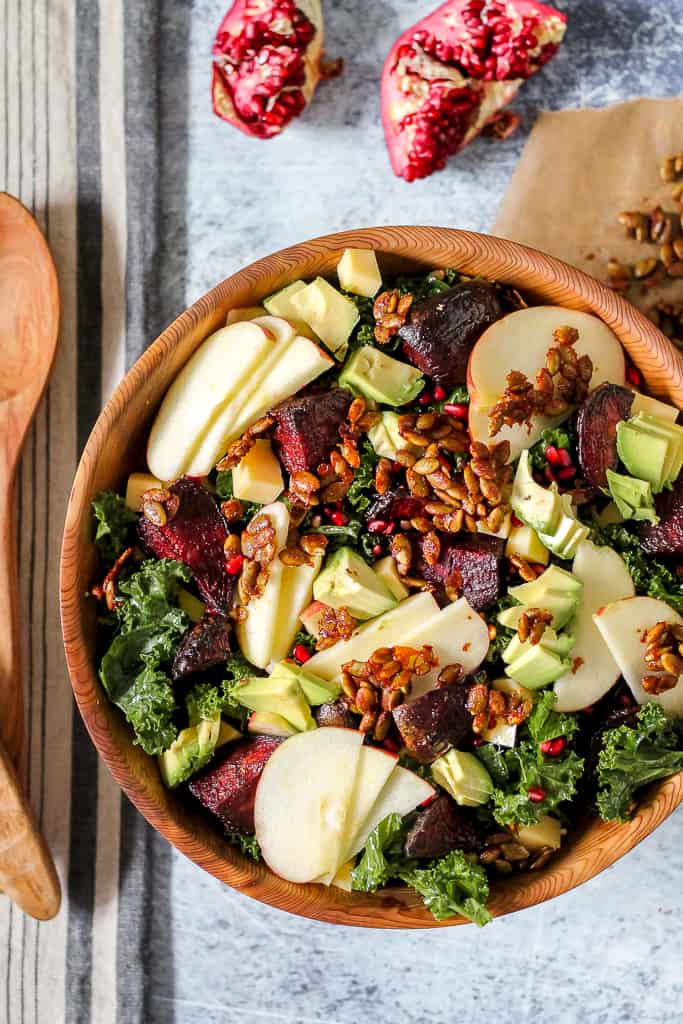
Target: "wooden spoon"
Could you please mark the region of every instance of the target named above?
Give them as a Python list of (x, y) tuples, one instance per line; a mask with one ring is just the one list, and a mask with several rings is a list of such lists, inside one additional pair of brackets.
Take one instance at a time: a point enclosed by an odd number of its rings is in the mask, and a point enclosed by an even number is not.
[(15, 198), (0, 192), (0, 748), (0, 793), (0, 883), (25, 911), (41, 919), (55, 915), (60, 903), (59, 883), (48, 852), (18, 785), (25, 776), (23, 689), (20, 666), (17, 609), (18, 582), (17, 578), (14, 486), (18, 460), (25, 437), (45, 387), (54, 358), (58, 332), (60, 304), (56, 272), (48, 246), (32, 216)]

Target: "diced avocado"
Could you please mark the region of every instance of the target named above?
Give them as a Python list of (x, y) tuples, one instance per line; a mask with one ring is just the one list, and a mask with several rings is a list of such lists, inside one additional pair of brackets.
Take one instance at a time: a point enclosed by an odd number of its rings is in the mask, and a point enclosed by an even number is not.
[(559, 590), (568, 594), (579, 594), (583, 586), (582, 582), (570, 572), (555, 565), (552, 565), (533, 581), (509, 588), (509, 594), (517, 600), (532, 607), (543, 607), (541, 602), (544, 594), (551, 590)]
[(184, 587), (180, 586), (177, 591), (177, 601), (179, 606), (193, 623), (198, 623), (203, 617), (205, 610), (205, 604)]
[(289, 737), (297, 734), (297, 731), (291, 723), (281, 716), (272, 712), (258, 711), (253, 711), (249, 717), (247, 725), (247, 732), (255, 734), (284, 737)]
[(424, 379), (421, 373), (412, 366), (395, 359), (376, 348), (366, 345), (358, 349), (347, 362), (339, 379), (339, 383), (346, 386), (359, 393), (378, 402), (394, 406), (401, 406), (414, 400), (424, 388)]
[(212, 757), (218, 742), (221, 723), (220, 716), (216, 715), (214, 719), (209, 720), (203, 719), (196, 724), (182, 730), (168, 750), (158, 756), (158, 763), (163, 782), (169, 788), (174, 788), (187, 779), (205, 765)]
[(482, 762), (473, 754), (452, 749), (432, 763), (431, 767), (433, 779), (448, 792), (460, 806), (476, 806), (484, 804), (489, 800), (493, 792), (493, 783), (491, 777)]
[(519, 605), (505, 609), (498, 615), (498, 622), (508, 628), (517, 628), (521, 614), (531, 608), (539, 608), (549, 611), (553, 616), (551, 624), (553, 628), (560, 629), (568, 623), (575, 616), (579, 601), (579, 595), (550, 590), (543, 595), (542, 600), (532, 603)]
[(348, 339), (359, 319), (359, 311), (353, 302), (322, 278), (318, 277), (311, 283), (291, 296), (291, 302), (298, 316), (306, 322), (336, 358), (341, 361), (345, 356), (348, 346)]
[(253, 711), (266, 711), (280, 715), (293, 725), (300, 733), (316, 727), (303, 691), (298, 682), (289, 678), (268, 676), (247, 678), (234, 692), (234, 696), (238, 703)]
[(216, 746), (218, 748), (237, 739), (241, 738), (242, 734), (231, 725), (223, 720), (221, 720), (218, 738)]
[(659, 438), (668, 441), (668, 451), (662, 472), (661, 482), (663, 486), (677, 478), (683, 464), (683, 428), (670, 421), (642, 412), (628, 420), (628, 423), (647, 437)]
[(634, 421), (620, 421), (617, 426), (617, 449), (619, 457), (631, 475), (650, 482), (654, 493), (661, 491), (665, 480), (665, 470), (670, 457), (670, 442), (667, 438), (646, 433), (637, 427)]
[(546, 488), (538, 484), (533, 478), (528, 449), (525, 449), (520, 456), (513, 484), (511, 499), (512, 509), (523, 523), (540, 532), (553, 533), (559, 521), (562, 511), (561, 500), (556, 487)]
[(624, 521), (624, 517), (619, 510), (615, 502), (610, 502), (599, 514), (595, 515), (595, 519), (598, 524), (603, 527), (608, 525), (619, 524)]
[(401, 435), (398, 427), (399, 415), (392, 411), (382, 411), (380, 421), (368, 430), (368, 438), (378, 456), (388, 458), (395, 462), (397, 450), (406, 449), (410, 450), (411, 446)]
[(313, 591), (315, 599), (335, 608), (346, 608), (354, 618), (362, 620), (373, 618), (396, 606), (397, 601), (385, 583), (355, 551), (348, 547), (341, 547), (329, 557), (324, 568), (314, 582)]
[(313, 706), (335, 701), (339, 697), (341, 690), (341, 685), (335, 681), (328, 681), (308, 671), (303, 667), (294, 662), (281, 661), (272, 670), (271, 677), (293, 680), (299, 684), (309, 704)]
[(580, 543), (588, 537), (590, 531), (573, 516), (563, 513), (555, 533), (551, 535), (539, 534), (543, 543), (555, 554), (563, 560), (569, 560), (574, 557)]
[(547, 565), (549, 560), (549, 551), (540, 539), (536, 531), (529, 526), (523, 525), (512, 527), (506, 543), (505, 553), (507, 557), (516, 555), (528, 561), (540, 564)]
[(404, 600), (409, 596), (410, 592), (401, 579), (398, 573), (395, 560), (390, 555), (377, 561), (373, 566), (373, 570), (378, 577), (383, 581), (394, 598), (398, 601)]
[[(544, 631), (541, 641), (542, 646), (551, 652), (561, 657), (568, 656), (575, 642), (575, 636), (570, 632), (563, 632), (559, 634), (551, 627), (547, 627)], [(517, 658), (526, 652), (532, 645), (528, 640), (524, 642), (520, 641), (519, 636), (515, 635), (503, 652), (502, 659), (506, 664), (512, 663)]]
[(506, 666), (505, 672), (508, 676), (529, 689), (539, 689), (553, 682), (566, 672), (570, 666), (569, 662), (545, 648), (540, 644), (532, 646), (512, 662)]
[(659, 522), (659, 517), (655, 514), (654, 501), (650, 482), (623, 475), (607, 469), (607, 480), (610, 493), (622, 519), (630, 519), (655, 523)]

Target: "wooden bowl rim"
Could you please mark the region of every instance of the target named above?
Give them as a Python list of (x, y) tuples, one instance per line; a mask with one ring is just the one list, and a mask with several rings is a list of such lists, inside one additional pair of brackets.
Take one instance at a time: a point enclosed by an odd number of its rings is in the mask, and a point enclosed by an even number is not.
[[(83, 720), (98, 750), (118, 784), (151, 825), (184, 854), (221, 881), (259, 901), (301, 916), (333, 923), (376, 928), (435, 928), (469, 923), (460, 917), (437, 923), (412, 891), (403, 888), (387, 889), (376, 894), (348, 893), (315, 885), (296, 886), (282, 880), (262, 864), (253, 863), (224, 841), (216, 851), (196, 837), (189, 826), (175, 823), (147, 792), (143, 779), (132, 773), (124, 754), (130, 743), (118, 742), (108, 729), (107, 743), (99, 735), (103, 719), (95, 669), (89, 657), (80, 612), (83, 595), (79, 592), (72, 558), (79, 553), (81, 519), (88, 509), (93, 468), (128, 400), (161, 365), (167, 356), (213, 309), (230, 307), (231, 297), (265, 277), (287, 284), (301, 266), (331, 257), (347, 247), (368, 248), (429, 265), (429, 252), (434, 243), (461, 253), (452, 263), (464, 267), (468, 259), (481, 260), (487, 251), (494, 261), (506, 263), (494, 273), (514, 276), (523, 272), (541, 282), (573, 289), (578, 306), (592, 310), (612, 328), (626, 332), (641, 354), (656, 353), (674, 383), (667, 387), (681, 407), (683, 391), (683, 359), (652, 322), (620, 296), (578, 269), (541, 251), (495, 236), (450, 228), (400, 225), (337, 232), (293, 245), (258, 260), (236, 272), (201, 297), (170, 324), (131, 367), (99, 415), (79, 461), (66, 514), (60, 569), (60, 596), (64, 644), (70, 679)], [(537, 873), (522, 875), (493, 884), (489, 908), (494, 918), (538, 904), (589, 880), (636, 846), (672, 813), (683, 799), (682, 773), (651, 785), (632, 820), (624, 825), (594, 821), (576, 837), (567, 851)], [(528, 283), (520, 288), (534, 290)]]

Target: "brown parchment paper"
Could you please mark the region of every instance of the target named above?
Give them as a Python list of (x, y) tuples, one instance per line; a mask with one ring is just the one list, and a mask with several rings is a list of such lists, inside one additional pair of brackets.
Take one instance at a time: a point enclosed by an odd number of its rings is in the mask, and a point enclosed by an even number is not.
[[(659, 168), (663, 159), (683, 150), (683, 96), (672, 99), (639, 99), (601, 109), (583, 109), (540, 113), (507, 191), (492, 233), (530, 245), (562, 259), (606, 282), (606, 262), (612, 256), (627, 263), (658, 253), (657, 245), (646, 245), (627, 238), (616, 217), (621, 210), (650, 209), (659, 202), (665, 210), (680, 210), (671, 197), (671, 185), (661, 181)], [(640, 283), (631, 288), (627, 297), (645, 311), (657, 301), (683, 302), (683, 280), (678, 279), (646, 291)]]

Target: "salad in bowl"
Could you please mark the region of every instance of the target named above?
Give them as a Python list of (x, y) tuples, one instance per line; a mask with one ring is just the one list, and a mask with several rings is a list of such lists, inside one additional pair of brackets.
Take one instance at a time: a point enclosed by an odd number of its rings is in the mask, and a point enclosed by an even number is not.
[(485, 925), (490, 879), (542, 869), (588, 816), (627, 822), (646, 784), (683, 770), (683, 432), (676, 407), (646, 394), (616, 335), (596, 315), (544, 304), (508, 285), (443, 267), (416, 275), (382, 275), (373, 250), (346, 249), (334, 279), (296, 280), (255, 307), (231, 309), (226, 324), (199, 345), (166, 391), (125, 492), (101, 491), (92, 503), (99, 569), (90, 593), (99, 604), (99, 679), (130, 725), (132, 741), (155, 758), (164, 785), (206, 812), (231, 841), (287, 881), (368, 892), (399, 884), (411, 885), (439, 921), (460, 915)]

